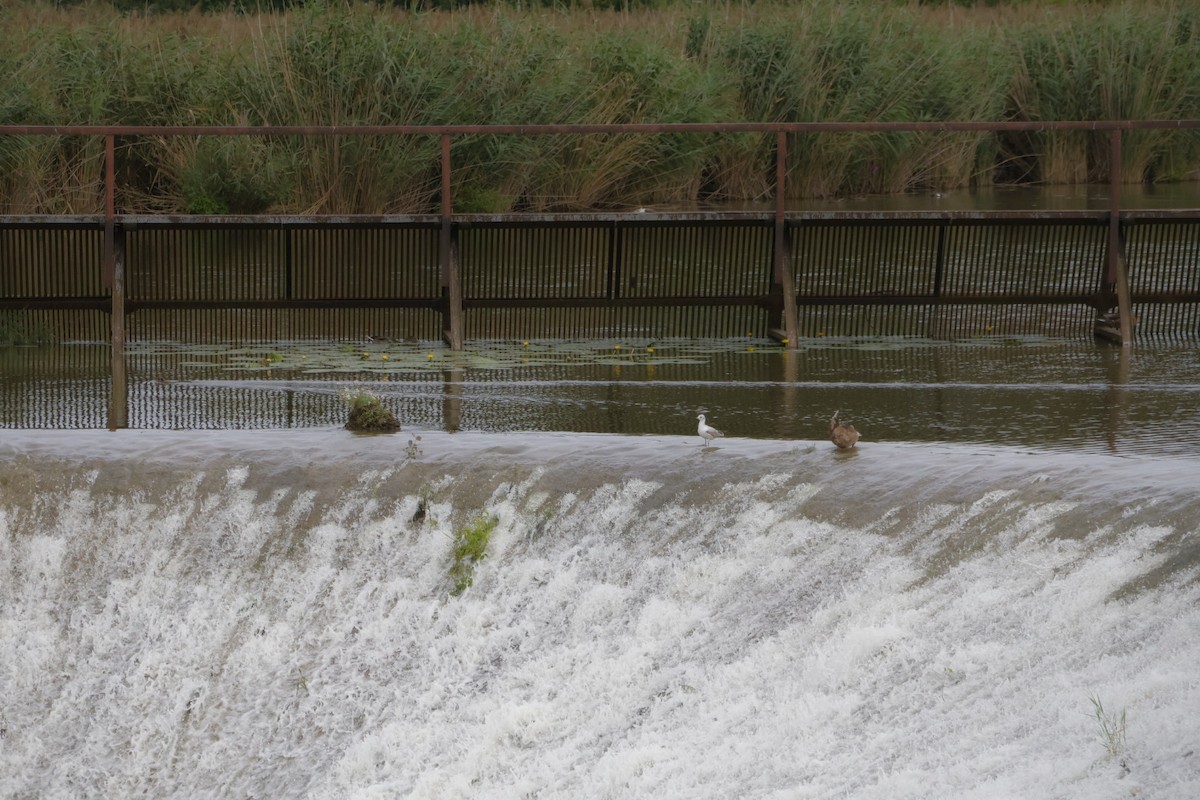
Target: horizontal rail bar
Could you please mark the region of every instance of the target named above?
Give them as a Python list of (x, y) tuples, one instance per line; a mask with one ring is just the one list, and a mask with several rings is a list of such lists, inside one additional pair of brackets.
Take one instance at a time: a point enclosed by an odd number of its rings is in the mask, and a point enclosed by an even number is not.
[(411, 298), (302, 298), (280, 299), (231, 299), (209, 300), (126, 300), (126, 308), (131, 311), (144, 310), (207, 310), (230, 309), (247, 310), (270, 309), (338, 309), (361, 308), (425, 308), (436, 309), (441, 307), (442, 301), (441, 297)]
[(1131, 302), (1135, 303), (1150, 304), (1200, 303), (1200, 290), (1195, 291), (1182, 290), (1174, 291), (1131, 292)]
[(1200, 119), (1177, 119), (1173, 120), (974, 121), (768, 122), (584, 124), (474, 125), (427, 125), (203, 126), (95, 125), (0, 125), (0, 135), (47, 136), (367, 136), (400, 135), (421, 136), (611, 134), (751, 133), (892, 132), (956, 132), (1078, 130), (1098, 131), (1183, 129), (1200, 128)]
[[(1107, 223), (1110, 213), (1106, 210), (1077, 209), (1047, 210), (1031, 209), (1026, 210), (917, 210), (895, 211), (853, 211), (833, 210), (788, 212), (786, 218), (788, 222), (802, 222), (863, 223), (868, 224), (885, 223), (902, 224), (915, 222), (936, 223), (990, 223), (1003, 224), (1016, 222), (1045, 223), (1080, 222)], [(1196, 209), (1196, 215), (1200, 220), (1200, 209)]]
[(463, 298), (463, 308), (597, 308), (676, 307), (725, 307), (748, 306), (764, 308), (773, 308), (779, 306), (778, 299), (768, 295), (710, 296), (654, 296), (610, 298), (599, 297), (563, 298)]
[[(436, 229), (440, 224), (440, 215), (221, 215), (118, 215), (114, 223), (132, 231), (142, 227), (223, 228), (409, 227)], [(766, 211), (662, 211), (658, 212), (612, 212), (457, 214), (452, 216), (454, 223), (463, 228), (475, 226), (586, 225), (660, 225), (664, 223), (697, 224), (773, 224), (774, 213)], [(786, 222), (978, 222), (982, 223), (1091, 221), (1099, 223), (1108, 221), (1109, 211), (1103, 209), (1023, 210), (939, 210), (894, 211), (792, 210), (785, 213)], [(104, 228), (104, 215), (0, 215), (0, 227), (19, 228)], [(1118, 212), (1122, 221), (1200, 221), (1200, 208), (1174, 209), (1127, 209)]]
[[(999, 294), (887, 295), (802, 295), (797, 297), (797, 304), (807, 306), (834, 305), (852, 306), (857, 305), (1021, 305), (1070, 304), (1091, 305), (1095, 300), (1095, 294), (1064, 293), (1050, 294), (1008, 294)], [(1170, 304), (1200, 302), (1200, 291), (1180, 291), (1176, 292), (1150, 292), (1133, 294), (1131, 299), (1133, 303)]]
[(1039, 294), (1022, 293), (1018, 294), (991, 293), (987, 294), (881, 294), (859, 295), (802, 295), (797, 297), (797, 304), (804, 306), (838, 305), (843, 306), (916, 305), (930, 306), (947, 305), (1080, 304), (1090, 304), (1096, 299), (1094, 295), (1071, 293)]
[[(570, 264), (563, 297), (522, 280), (493, 298), (472, 283), (461, 307), (475, 311), (661, 308), (759, 309), (775, 317), (794, 296), (794, 308), (826, 307), (1076, 305), (1106, 311), (1102, 287), (1074, 275), (1088, 266), (1060, 266), (1046, 282), (1038, 276), (996, 280), (998, 274), (1022, 276), (1020, 265), (986, 262), (991, 278), (979, 285), (979, 293), (963, 293), (970, 288), (929, 278), (928, 270), (942, 270), (943, 250), (930, 248), (956, 230), (1060, 226), (1091, 241), (1093, 227), (1109, 224), (1114, 215), (1108, 209), (876, 210), (786, 211), (782, 220), (801, 241), (811, 240), (818, 249), (803, 259), (826, 259), (797, 292), (786, 295), (752, 281), (663, 282), (661, 269), (682, 269), (699, 258), (707, 266), (719, 249), (707, 232), (721, 230), (718, 240), (778, 225), (778, 211), (672, 211), (450, 215), (449, 224), (457, 231), (477, 230), (469, 274), (495, 267), (481, 248), (503, 229), (613, 231), (626, 234), (587, 233), (587, 246), (539, 240), (531, 255), (536, 265)], [(124, 295), (124, 314), (164, 310), (412, 310), (443, 313), (447, 301), (420, 277), (436, 266), (426, 242), (365, 251), (364, 260), (338, 260), (339, 251), (307, 233), (258, 234), (253, 231), (380, 231), (419, 231), (422, 238), (447, 223), (443, 215), (126, 215), (0, 215), (0, 230), (58, 230), (56, 236), (90, 241), (110, 224), (117, 231), (124, 259), (128, 242), (136, 242), (135, 279)], [(12, 295), (0, 298), (2, 310), (114, 312), (112, 297), (75, 274), (95, 261), (96, 251), (86, 246), (71, 252), (70, 271), (44, 279), (37, 250), (28, 268), (39, 278), (9, 283)], [(213, 231), (224, 229), (242, 230), (254, 242), (266, 242), (249, 260), (224, 262), (188, 244), (155, 245), (160, 231)], [(1127, 301), (1139, 305), (1200, 304), (1200, 286), (1154, 281), (1131, 293)], [(868, 247), (896, 246), (903, 252), (885, 264), (858, 247), (846, 251), (842, 235), (858, 241), (861, 228), (898, 229), (905, 225), (920, 233), (917, 238), (881, 239)], [(1121, 223), (1193, 227), (1200, 222), (1200, 209), (1135, 209), (1116, 212)], [(169, 245), (168, 263), (196, 258), (195, 281), (180, 284), (181, 297), (171, 297), (165, 284), (182, 278), (146, 254)], [(1041, 270), (1064, 257), (1044, 250), (1040, 232), (1032, 238), (1004, 239), (993, 245), (1036, 257)], [(977, 268), (974, 238), (957, 242), (953, 263), (958, 274)], [(840, 279), (836, 259), (846, 257), (863, 273), (861, 282)], [(650, 231), (694, 229), (699, 245), (678, 242), (674, 231), (661, 242)], [(607, 268), (607, 292), (586, 294)], [(1084, 263), (1096, 257), (1093, 249), (1077, 254)], [(326, 257), (333, 258), (331, 274), (322, 277)], [(211, 236), (204, 232), (198, 241), (209, 248)], [(676, 264), (671, 247), (683, 247)], [(881, 279), (888, 269), (901, 277)], [(28, 247), (20, 237), (10, 247)], [(146, 239), (137, 230), (154, 230)]]
[(143, 227), (173, 227), (228, 228), (232, 227), (265, 228), (359, 227), (368, 228), (404, 227), (437, 229), (442, 218), (436, 214), (386, 215), (171, 215), (118, 214), (115, 221), (131, 230)]
[(111, 297), (106, 295), (101, 297), (0, 297), (0, 310), (100, 310), (106, 312), (111, 312)]
[[(743, 296), (664, 296), (613, 298), (464, 298), (464, 308), (620, 308), (643, 307), (757, 307), (767, 309), (780, 307), (780, 298), (772, 295), (747, 295)], [(440, 308), (441, 298), (337, 298), (262, 300), (246, 299), (182, 301), (162, 300), (126, 300), (126, 311), (149, 310), (247, 310), (389, 308)], [(795, 302), (800, 306), (955, 305), (1064, 304), (1091, 304), (1095, 295), (1075, 293), (1043, 294), (999, 294), (974, 295), (888, 294), (849, 295), (798, 295)], [(110, 312), (110, 298), (78, 297), (0, 298), (0, 310), (97, 310)], [(1132, 294), (1131, 302), (1145, 304), (1200, 303), (1199, 290), (1142, 292)]]

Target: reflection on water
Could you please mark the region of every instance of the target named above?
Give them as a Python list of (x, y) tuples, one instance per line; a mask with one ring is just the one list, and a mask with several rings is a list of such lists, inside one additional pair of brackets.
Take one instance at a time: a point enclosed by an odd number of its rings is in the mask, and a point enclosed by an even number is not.
[[(509, 343), (482, 343), (460, 356), (431, 343), (391, 346), (391, 359), (364, 351), (362, 365), (319, 361), (317, 346), (294, 344), (283, 353), (145, 347), (130, 354), (129, 427), (171, 429), (307, 428), (343, 425), (346, 411), (337, 389), (352, 383), (378, 393), (410, 430), (547, 431), (692, 435), (699, 410), (731, 436), (763, 439), (824, 440), (834, 410), (853, 419), (864, 441), (971, 442), (1124, 453), (1200, 454), (1200, 353), (1185, 344), (1123, 349), (1095, 343), (1029, 339), (956, 343), (887, 338), (813, 342), (793, 353), (761, 340), (627, 343), (621, 351), (611, 342), (534, 343), (532, 347)], [(108, 350), (100, 345), (0, 350), (0, 428), (103, 428), (106, 423)]]

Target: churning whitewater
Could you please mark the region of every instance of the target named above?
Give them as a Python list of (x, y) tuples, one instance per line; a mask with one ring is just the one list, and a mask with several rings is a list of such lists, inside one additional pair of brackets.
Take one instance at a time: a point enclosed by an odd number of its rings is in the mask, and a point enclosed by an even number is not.
[(446, 434), (358, 438), (339, 430), (263, 432), (7, 432), (0, 448), (0, 795), (7, 798), (151, 797), (470, 798), (1192, 798), (1200, 796), (1200, 517), (1196, 459), (1126, 459), (977, 446), (874, 444), (841, 453), (830, 443), (655, 436)]

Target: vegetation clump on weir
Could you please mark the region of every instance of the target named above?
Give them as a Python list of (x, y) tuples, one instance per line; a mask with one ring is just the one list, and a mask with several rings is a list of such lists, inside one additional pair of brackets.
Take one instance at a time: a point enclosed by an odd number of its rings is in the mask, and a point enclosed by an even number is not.
[(453, 559), (449, 574), (453, 582), (452, 595), (456, 596), (461, 594), (473, 584), (475, 565), (486, 557), (490, 536), (500, 521), (494, 516), (480, 515), (456, 534), (454, 542)]
[[(632, 11), (516, 9), (503, 5), (422, 14), (390, 7), (314, 3), (279, 13), (170, 13), (141, 17), (94, 4), (64, 10), (38, 3), (0, 7), (0, 67), (12, 78), (0, 90), (0, 124), (247, 125), (386, 125), (865, 121), (1020, 121), (1200, 118), (1200, 7), (1169, 2), (1061, 4), (1045, 0), (994, 7), (816, 0), (807, 3), (671, 4)], [(172, 137), (122, 137), (117, 144), (118, 208), (129, 213), (416, 213), (436, 210), (440, 194), (437, 137)], [(563, 210), (769, 198), (773, 188), (772, 137), (755, 134), (456, 137), (452, 145), (455, 211)], [(789, 149), (789, 195), (799, 197), (934, 190), (1010, 182), (1073, 183), (1108, 179), (1108, 136), (1080, 130), (1028, 133), (829, 133), (796, 137)], [(0, 135), (0, 213), (98, 213), (102, 208), (102, 138)], [(1120, 172), (1126, 182), (1200, 179), (1200, 137), (1195, 130), (1126, 131)]]
[(393, 433), (400, 430), (401, 426), (395, 415), (384, 406), (379, 398), (370, 392), (362, 391), (343, 391), (343, 397), (350, 407), (349, 419), (345, 427), (352, 431), (366, 433)]

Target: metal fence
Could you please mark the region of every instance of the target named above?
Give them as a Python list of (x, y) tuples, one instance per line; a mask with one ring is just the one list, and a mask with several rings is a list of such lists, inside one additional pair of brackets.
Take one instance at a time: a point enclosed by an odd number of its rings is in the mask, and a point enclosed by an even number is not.
[[(0, 135), (100, 137), (104, 142), (104, 214), (85, 216), (0, 216), (0, 310), (18, 311), (73, 338), (110, 340), (114, 385), (121, 374), (126, 340), (161, 338), (187, 341), (364, 337), (443, 338), (456, 349), (467, 339), (602, 336), (773, 336), (793, 347), (809, 336), (877, 334), (956, 336), (991, 331), (1070, 333), (1093, 331), (1129, 345), (1137, 320), (1142, 331), (1196, 330), (1200, 293), (1200, 209), (1130, 210), (1120, 208), (1119, 173), (1122, 131), (1200, 127), (1199, 120), (1090, 122), (690, 124), (660, 125), (249, 127), (0, 126)], [(116, 205), (115, 140), (165, 136), (434, 137), (440, 141), (440, 210), (430, 214), (382, 216), (160, 216), (123, 213)], [(803, 136), (874, 132), (1033, 131), (1086, 129), (1108, 137), (1112, 170), (1108, 208), (1096, 211), (789, 211), (785, 204), (789, 143)], [(774, 207), (764, 211), (732, 211), (461, 214), (454, 211), (451, 140), (469, 136), (713, 134), (746, 132), (774, 136)]]

